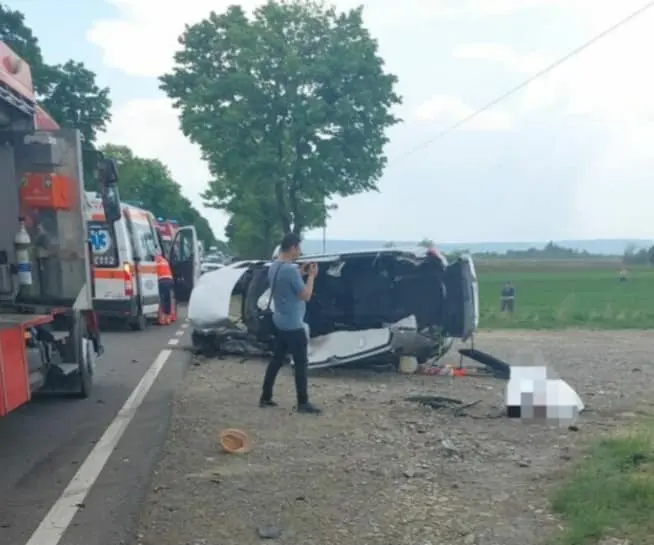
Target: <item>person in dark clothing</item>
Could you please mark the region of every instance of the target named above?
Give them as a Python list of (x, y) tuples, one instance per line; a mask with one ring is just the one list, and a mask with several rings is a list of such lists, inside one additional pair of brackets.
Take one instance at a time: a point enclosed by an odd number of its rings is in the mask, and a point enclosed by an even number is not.
[(509, 280), (504, 285), (501, 292), (501, 312), (506, 312), (513, 313), (515, 304), (515, 289)]
[[(306, 414), (320, 414), (321, 410), (308, 401), (308, 335), (305, 328), (304, 317), (306, 310), (306, 303), (312, 296), (315, 277), (318, 272), (318, 266), (314, 263), (299, 269), (294, 262), (300, 254), (300, 237), (292, 233), (286, 235), (281, 242), (278, 258), (271, 264), (268, 275), (273, 305), (273, 321), (275, 328), (275, 335), (273, 355), (265, 373), (261, 396), (259, 403), (261, 407), (277, 406), (273, 399), (273, 389), (276, 378), (288, 355), (293, 356), (298, 412)], [(308, 274), (306, 284), (302, 278), (302, 273)]]

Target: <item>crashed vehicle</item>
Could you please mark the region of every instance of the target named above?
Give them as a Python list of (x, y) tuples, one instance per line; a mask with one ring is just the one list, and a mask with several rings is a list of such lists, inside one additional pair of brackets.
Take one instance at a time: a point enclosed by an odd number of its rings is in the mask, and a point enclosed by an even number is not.
[[(435, 250), (389, 248), (376, 251), (351, 252), (326, 255), (301, 256), (297, 263), (314, 262), (319, 265), (312, 298), (307, 303), (305, 321), (309, 334), (309, 368), (323, 368), (349, 364), (399, 361), (400, 356), (414, 356), (421, 362), (438, 359), (448, 351), (455, 338), (469, 340), (477, 328), (479, 319), (478, 287), (475, 268), (471, 256), (464, 255), (449, 263), (444, 255)], [(268, 275), (269, 261), (242, 261), (204, 274), (196, 285), (190, 299), (188, 316), (193, 328), (193, 343), (198, 351), (251, 354), (269, 352), (272, 339), (264, 338), (259, 330), (259, 313), (267, 307), (270, 297)]]

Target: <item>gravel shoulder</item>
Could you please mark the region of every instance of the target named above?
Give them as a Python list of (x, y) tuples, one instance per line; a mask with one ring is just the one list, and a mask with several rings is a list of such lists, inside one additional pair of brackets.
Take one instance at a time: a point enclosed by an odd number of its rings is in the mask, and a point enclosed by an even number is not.
[[(169, 439), (157, 469), (143, 513), (137, 544), (150, 545), (250, 545), (262, 543), (257, 530), (280, 530), (276, 543), (290, 545), (438, 545), (513, 545), (538, 544), (560, 525), (548, 511), (548, 489), (560, 479), (588, 440), (646, 414), (653, 414), (654, 367), (651, 363), (654, 344), (648, 332), (554, 332), (500, 331), (479, 333), (475, 346), (514, 364), (547, 365), (576, 389), (588, 407), (575, 431), (513, 421), (501, 416), (505, 384), (491, 378), (420, 376), (340, 370), (311, 377), (312, 399), (326, 410), (321, 417), (293, 414), (293, 383), (290, 368), (281, 372), (276, 393), (280, 408), (262, 410), (256, 407), (265, 361), (203, 360), (191, 368), (182, 389), (178, 392)], [(234, 427), (247, 431), (254, 444), (249, 455), (223, 455), (217, 439), (221, 430)], [(476, 404), (459, 414), (449, 408), (435, 409), (404, 400), (414, 394), (438, 395)]]

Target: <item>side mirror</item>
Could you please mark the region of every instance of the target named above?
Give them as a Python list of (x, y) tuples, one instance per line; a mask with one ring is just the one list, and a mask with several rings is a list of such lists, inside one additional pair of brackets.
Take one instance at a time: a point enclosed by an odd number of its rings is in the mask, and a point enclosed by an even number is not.
[(100, 190), (106, 221), (113, 224), (122, 218), (120, 198), (118, 188), (118, 174), (116, 164), (114, 160), (102, 157), (98, 162), (98, 173)]

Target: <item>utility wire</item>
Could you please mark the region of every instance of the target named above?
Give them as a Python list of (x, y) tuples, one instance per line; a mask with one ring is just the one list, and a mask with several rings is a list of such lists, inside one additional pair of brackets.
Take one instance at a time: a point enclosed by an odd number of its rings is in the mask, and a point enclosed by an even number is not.
[(541, 70), (473, 112), (445, 128), (434, 136), (402, 154), (392, 161), (393, 164), (426, 147), (461, 127), (514, 94), (526, 87), (534, 81), (547, 74), (607, 36), (638, 17), (654, 6), (654, 0), (652, 0), (643, 6), (604, 30), (592, 38)]

